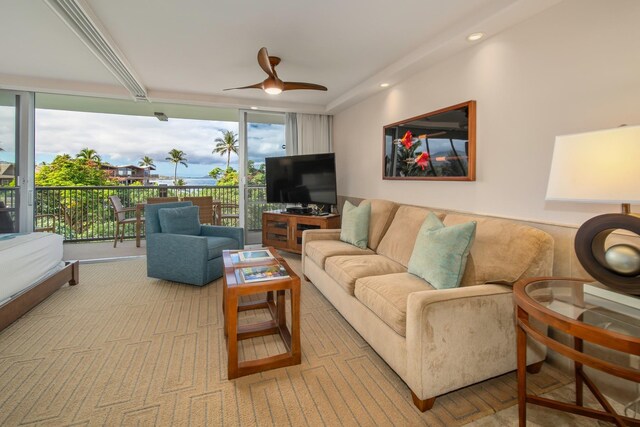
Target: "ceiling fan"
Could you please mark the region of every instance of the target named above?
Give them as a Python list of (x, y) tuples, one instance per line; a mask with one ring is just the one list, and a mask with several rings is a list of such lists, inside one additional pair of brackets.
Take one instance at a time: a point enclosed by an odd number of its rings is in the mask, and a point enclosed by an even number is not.
[(285, 82), (280, 79), (276, 73), (275, 68), (281, 61), (280, 57), (273, 56), (269, 56), (266, 48), (262, 47), (259, 51), (257, 57), (259, 65), (268, 76), (263, 82), (243, 87), (229, 88), (223, 90), (246, 89), (263, 89), (267, 94), (276, 95), (284, 91), (293, 90), (318, 90), (327, 91), (326, 87), (321, 85), (301, 82)]

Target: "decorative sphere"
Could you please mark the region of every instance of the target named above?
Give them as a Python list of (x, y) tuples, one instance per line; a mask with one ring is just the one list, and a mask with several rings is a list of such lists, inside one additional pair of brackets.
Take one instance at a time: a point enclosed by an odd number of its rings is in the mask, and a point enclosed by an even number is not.
[(624, 244), (618, 244), (610, 247), (605, 253), (605, 258), (609, 269), (621, 275), (632, 277), (640, 275), (640, 249), (630, 245)]

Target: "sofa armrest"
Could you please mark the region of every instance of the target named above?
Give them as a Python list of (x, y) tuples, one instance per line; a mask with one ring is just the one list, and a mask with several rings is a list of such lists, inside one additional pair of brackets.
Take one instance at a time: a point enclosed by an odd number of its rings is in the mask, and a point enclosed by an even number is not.
[(302, 246), (301, 261), (302, 271), (304, 271), (305, 257), (305, 246), (308, 242), (316, 240), (339, 240), (340, 238), (341, 229), (313, 229), (309, 230), (304, 230), (302, 234)]
[(223, 226), (205, 225), (201, 225), (201, 236), (209, 236), (224, 237), (231, 238), (237, 240), (239, 244), (238, 249), (242, 249), (244, 246), (244, 229), (240, 227), (229, 227)]
[(428, 399), (515, 369), (516, 359), (515, 318), (511, 287), (492, 284), (486, 284), (460, 288), (423, 291), (410, 294), (407, 303), (406, 335), (407, 345), (407, 377), (410, 387), (420, 399)]

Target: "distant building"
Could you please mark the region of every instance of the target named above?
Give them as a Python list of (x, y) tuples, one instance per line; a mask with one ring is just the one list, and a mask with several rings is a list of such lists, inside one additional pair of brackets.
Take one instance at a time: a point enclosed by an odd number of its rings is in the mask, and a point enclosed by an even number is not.
[(149, 179), (156, 177), (150, 173), (156, 168), (152, 166), (122, 165), (116, 166), (104, 162), (101, 167), (107, 174), (110, 179), (114, 179), (125, 185), (129, 185), (140, 181), (144, 185), (150, 185)]
[(15, 177), (15, 167), (13, 163), (5, 162), (0, 162), (0, 185), (8, 185)]

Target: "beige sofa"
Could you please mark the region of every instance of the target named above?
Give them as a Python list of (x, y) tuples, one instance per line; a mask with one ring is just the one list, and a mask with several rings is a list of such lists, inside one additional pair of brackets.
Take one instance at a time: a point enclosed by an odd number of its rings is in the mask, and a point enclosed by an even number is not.
[[(551, 275), (553, 258), (553, 239), (543, 231), (507, 220), (436, 212), (446, 226), (473, 220), (477, 221), (476, 235), (459, 288), (438, 290), (422, 279), (407, 272), (407, 266), (420, 227), (430, 210), (381, 200), (367, 200), (371, 205), (368, 249), (361, 249), (339, 240), (340, 230), (308, 230), (303, 233), (302, 265), (305, 278), (313, 283), (355, 329), (404, 381), (411, 389), (414, 402), (422, 411), (432, 408), (436, 396), (516, 369), (516, 339), (511, 285), (520, 278)], [(544, 348), (530, 342), (527, 358), (538, 370), (547, 353)]]

